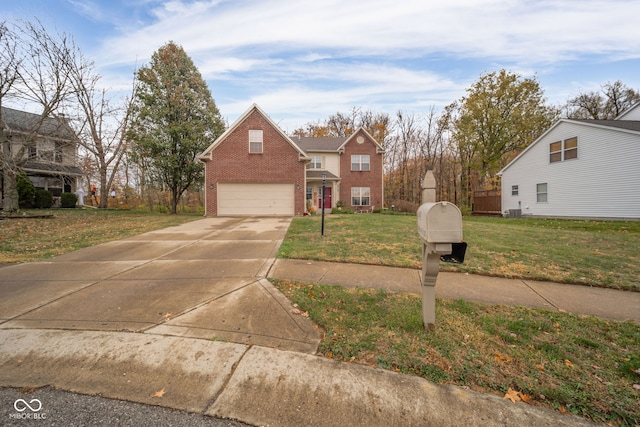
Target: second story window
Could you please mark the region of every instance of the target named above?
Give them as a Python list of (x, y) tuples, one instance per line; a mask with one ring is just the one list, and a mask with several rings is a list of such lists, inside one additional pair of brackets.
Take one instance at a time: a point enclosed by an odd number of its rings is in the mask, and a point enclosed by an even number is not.
[(551, 143), (549, 153), (549, 159), (550, 163), (559, 162), (572, 159), (576, 159), (578, 156), (578, 142), (577, 137), (573, 137), (563, 141), (559, 141)]
[(370, 171), (370, 155), (351, 155), (351, 170), (356, 171)]
[(263, 153), (263, 130), (249, 130), (249, 153)]
[(54, 161), (57, 163), (63, 163), (63, 152), (62, 143), (58, 142), (56, 142), (55, 146), (54, 157)]
[(311, 162), (309, 166), (310, 169), (322, 169), (322, 156), (311, 156)]

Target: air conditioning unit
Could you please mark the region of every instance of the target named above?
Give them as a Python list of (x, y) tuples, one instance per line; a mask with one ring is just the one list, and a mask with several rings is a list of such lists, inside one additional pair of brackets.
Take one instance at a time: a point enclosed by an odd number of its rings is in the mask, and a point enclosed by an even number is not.
[(521, 218), (522, 216), (522, 210), (520, 209), (509, 209), (509, 212), (508, 217), (511, 218)]

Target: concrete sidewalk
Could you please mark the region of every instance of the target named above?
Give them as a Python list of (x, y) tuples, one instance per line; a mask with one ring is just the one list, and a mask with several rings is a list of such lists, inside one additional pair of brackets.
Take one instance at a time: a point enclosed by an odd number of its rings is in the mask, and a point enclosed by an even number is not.
[[(413, 270), (274, 259), (290, 219), (266, 218), (209, 218), (70, 253), (47, 261), (0, 268), (0, 386), (30, 388), (43, 386), (196, 412), (257, 425), (282, 426), (314, 425), (387, 426), (443, 426), (480, 425), (484, 426), (593, 425), (584, 419), (452, 386), (438, 385), (420, 378), (314, 356), (320, 337), (314, 325), (267, 281), (267, 277), (355, 286), (381, 287), (397, 291), (419, 291), (419, 271)], [(547, 308), (566, 309), (560, 291), (538, 284), (503, 282), (489, 278), (441, 274), (436, 288), (440, 296), (445, 289), (453, 297), (491, 297), (492, 302), (526, 305), (527, 300)], [(625, 293), (637, 313), (637, 294)], [(505, 293), (505, 287), (524, 293)], [(1, 402), (10, 407), (14, 402)]]
[[(640, 323), (640, 292), (620, 291), (611, 289), (528, 280), (499, 278), (461, 273), (440, 272), (436, 284), (436, 297), (469, 300), (483, 303), (530, 307), (595, 316), (618, 321), (633, 320)], [(354, 287), (375, 288), (398, 292), (408, 292), (421, 294), (420, 270), (369, 265), (337, 263), (301, 260), (277, 259), (269, 273), (270, 278)]]

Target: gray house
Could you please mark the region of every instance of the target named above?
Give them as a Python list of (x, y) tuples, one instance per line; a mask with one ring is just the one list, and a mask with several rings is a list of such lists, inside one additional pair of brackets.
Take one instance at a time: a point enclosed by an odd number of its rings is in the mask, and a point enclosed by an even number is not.
[[(3, 155), (16, 156), (22, 149), (23, 153), (22, 159), (15, 159), (37, 189), (43, 189), (51, 192), (55, 200), (64, 192), (75, 192), (77, 187), (77, 181), (83, 174), (77, 163), (78, 137), (65, 119), (55, 118), (42, 118), (38, 115), (9, 108), (2, 107), (2, 124), (7, 140), (2, 146)], [(0, 164), (0, 201), (3, 201), (4, 177)]]

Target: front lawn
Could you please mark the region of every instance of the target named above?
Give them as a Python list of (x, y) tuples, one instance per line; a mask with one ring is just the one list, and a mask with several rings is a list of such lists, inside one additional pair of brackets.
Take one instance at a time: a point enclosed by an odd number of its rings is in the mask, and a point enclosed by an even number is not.
[(53, 214), (52, 218), (43, 218), (3, 219), (0, 223), (0, 264), (37, 261), (89, 246), (120, 239), (145, 232), (180, 224), (202, 217), (194, 215), (171, 215), (160, 213), (151, 213), (147, 211), (59, 209), (55, 210), (32, 211), (36, 214)]
[(437, 383), (453, 384), (486, 393), (490, 393), (516, 401), (570, 413), (618, 426), (636, 426), (640, 424), (640, 327), (636, 322), (614, 322), (587, 316), (518, 307), (494, 306), (456, 300), (436, 299), (436, 328), (425, 332), (421, 317), (421, 296), (405, 293), (392, 293), (380, 290), (344, 288), (335, 286), (277, 280), (271, 281), (325, 332), (317, 354), (346, 363), (356, 363), (421, 377)]
[[(441, 271), (458, 271), (503, 277), (541, 280), (640, 291), (640, 222), (559, 220), (555, 219), (513, 219), (478, 217), (463, 217), (464, 240), (470, 245), (463, 265), (441, 264)], [(321, 223), (319, 217), (294, 218), (280, 251), (278, 257), (371, 264), (417, 268), (421, 267), (421, 243), (418, 236), (415, 216), (363, 214), (359, 215), (333, 215), (325, 217), (325, 237), (320, 236)]]

